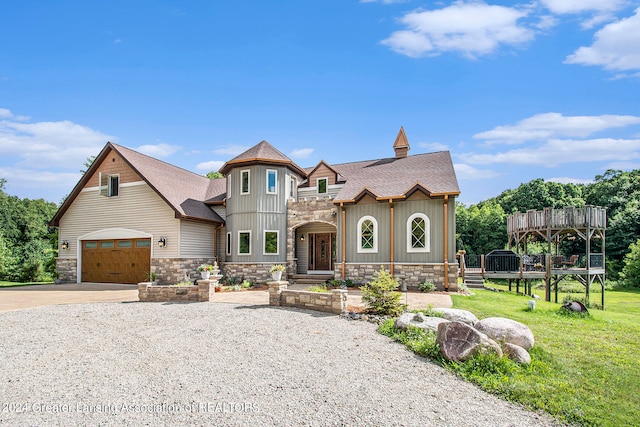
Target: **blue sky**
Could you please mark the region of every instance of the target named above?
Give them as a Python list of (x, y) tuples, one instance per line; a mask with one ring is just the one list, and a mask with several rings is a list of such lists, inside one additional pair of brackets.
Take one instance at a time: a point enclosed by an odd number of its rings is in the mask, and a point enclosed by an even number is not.
[(305, 168), (322, 160), (337, 163), (394, 156), (392, 146), (400, 126), (404, 126), (413, 154), (448, 149), (452, 154), (465, 204), (475, 203), (535, 178), (566, 182), (586, 182), (610, 168), (627, 170), (640, 168), (640, 0), (439, 1), (351, 0), (299, 1), (176, 1), (5, 1), (0, 8), (0, 178), (7, 179), (6, 193), (57, 202), (75, 186), (86, 158), (97, 153), (109, 140), (202, 174), (265, 139)]

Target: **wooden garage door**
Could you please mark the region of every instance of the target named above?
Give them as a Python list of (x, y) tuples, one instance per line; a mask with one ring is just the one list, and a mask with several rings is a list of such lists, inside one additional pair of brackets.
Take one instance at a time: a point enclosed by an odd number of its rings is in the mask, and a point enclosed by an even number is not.
[(145, 281), (150, 270), (151, 243), (150, 239), (122, 239), (118, 240), (94, 240), (82, 242), (82, 282), (113, 283), (137, 283)]

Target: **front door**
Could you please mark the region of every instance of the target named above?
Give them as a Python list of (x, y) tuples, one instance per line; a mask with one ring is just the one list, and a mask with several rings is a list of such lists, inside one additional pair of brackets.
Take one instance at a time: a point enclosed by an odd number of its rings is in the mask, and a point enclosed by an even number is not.
[(332, 253), (331, 237), (331, 233), (319, 233), (315, 235), (315, 270), (320, 270), (327, 271), (332, 269), (331, 263)]

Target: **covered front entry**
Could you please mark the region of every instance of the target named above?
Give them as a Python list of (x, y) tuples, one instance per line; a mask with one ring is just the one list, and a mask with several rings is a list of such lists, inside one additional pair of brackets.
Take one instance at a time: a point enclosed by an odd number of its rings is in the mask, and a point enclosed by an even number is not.
[(145, 281), (150, 270), (151, 246), (151, 238), (132, 238), (130, 239), (86, 240), (82, 241), (82, 261), (81, 278), (82, 282), (115, 283), (137, 283)]
[(308, 271), (332, 271), (335, 257), (335, 253), (336, 233), (309, 233), (310, 244), (309, 245), (309, 256)]

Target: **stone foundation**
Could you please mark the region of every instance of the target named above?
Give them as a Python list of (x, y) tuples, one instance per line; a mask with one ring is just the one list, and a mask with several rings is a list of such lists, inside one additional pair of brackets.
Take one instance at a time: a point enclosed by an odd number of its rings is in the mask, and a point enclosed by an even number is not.
[[(396, 263), (394, 266), (394, 278), (402, 284), (405, 283), (408, 289), (417, 289), (418, 285), (426, 280), (431, 280), (437, 287), (440, 291), (444, 290), (444, 264), (406, 264)], [(345, 266), (345, 279), (350, 279), (355, 283), (364, 284), (370, 282), (374, 277), (374, 273), (380, 270), (381, 266), (389, 271), (389, 263), (356, 264), (348, 262)], [(449, 263), (449, 291), (458, 291), (458, 285), (457, 278), (458, 274), (458, 265), (455, 263)], [(341, 264), (336, 262), (335, 271), (335, 278), (341, 280)]]
[(198, 280), (198, 285), (188, 286), (167, 286), (157, 285), (151, 282), (138, 283), (138, 293), (139, 301), (144, 302), (199, 302), (210, 301), (211, 297), (215, 292), (215, 286), (218, 281), (210, 280)]
[(157, 273), (157, 282), (161, 285), (171, 285), (176, 284), (184, 280), (185, 275), (192, 281), (201, 276), (197, 271), (197, 267), (202, 264), (214, 264), (215, 258), (152, 258), (150, 271)]
[[(258, 283), (264, 283), (272, 280), (271, 274), (269, 271), (272, 266), (276, 264), (280, 264), (287, 265), (283, 262), (263, 263), (247, 263), (237, 264), (226, 262), (220, 266), (223, 275), (228, 278), (236, 276), (244, 280), (249, 280)], [(281, 279), (286, 279), (288, 273), (284, 271)]]
[(269, 301), (270, 305), (279, 306), (293, 307), (336, 314), (340, 314), (346, 311), (346, 303), (348, 294), (346, 290), (331, 290), (329, 293), (298, 290), (287, 290), (288, 282), (284, 281), (268, 282), (269, 288)]
[(57, 283), (77, 283), (77, 259), (73, 258), (56, 258), (56, 270), (58, 274)]

